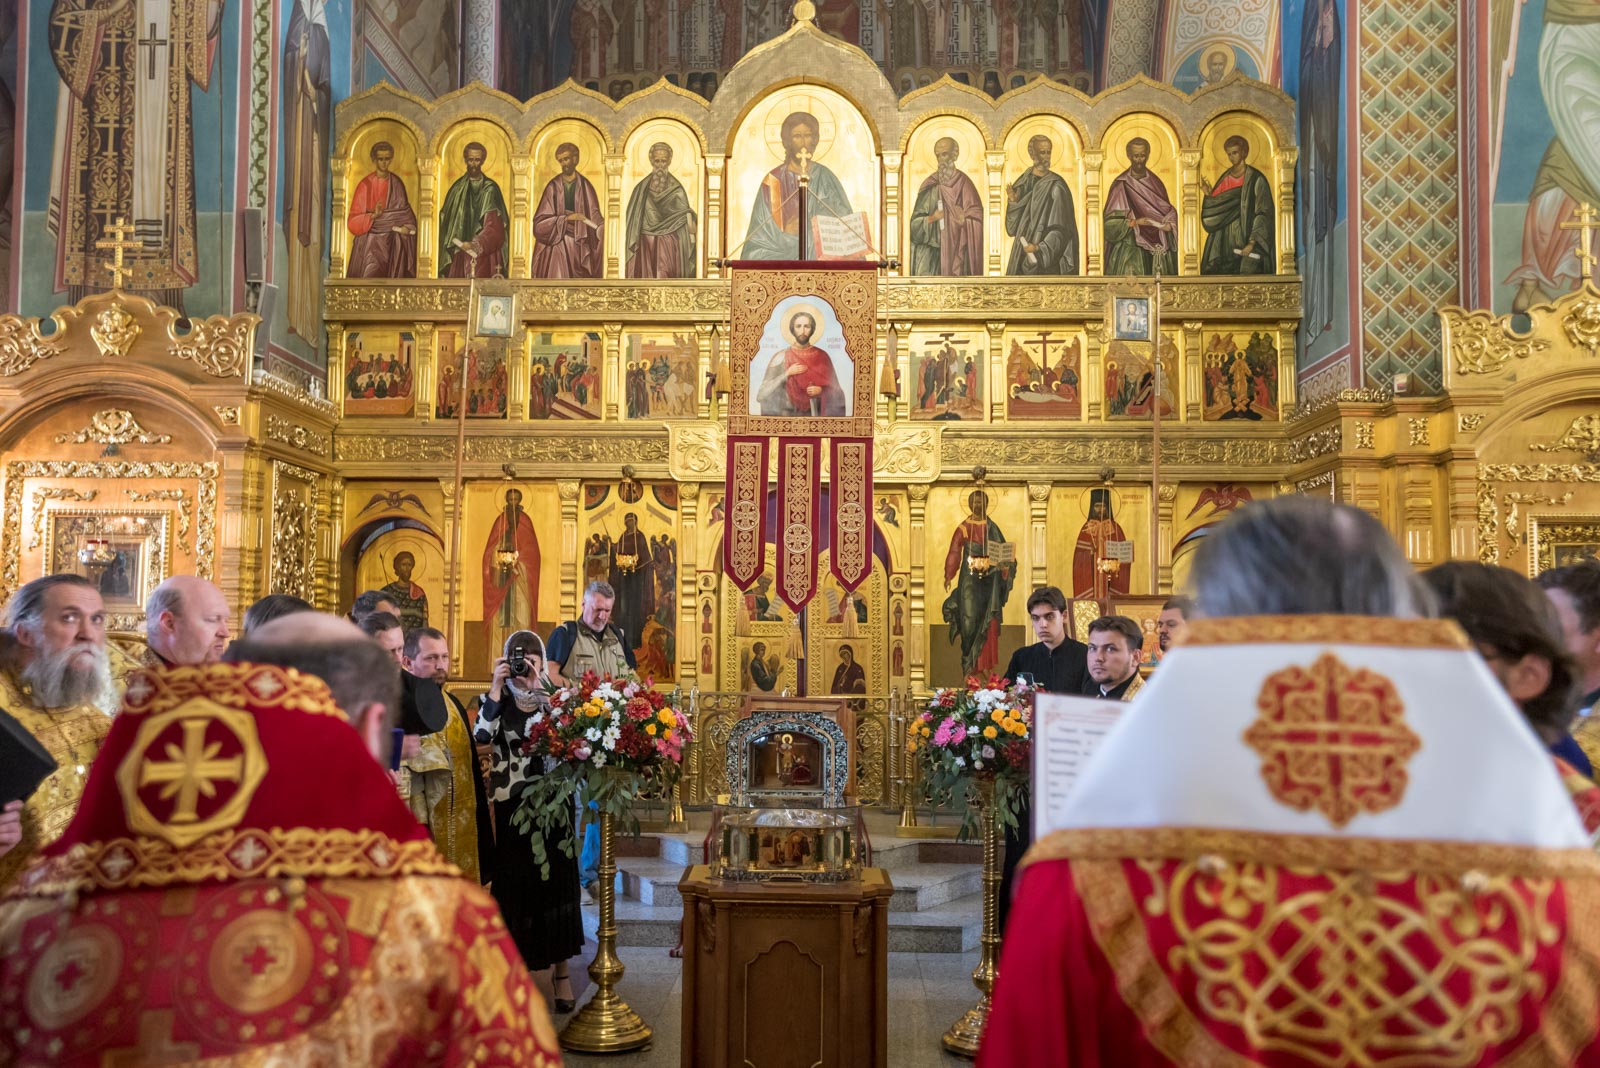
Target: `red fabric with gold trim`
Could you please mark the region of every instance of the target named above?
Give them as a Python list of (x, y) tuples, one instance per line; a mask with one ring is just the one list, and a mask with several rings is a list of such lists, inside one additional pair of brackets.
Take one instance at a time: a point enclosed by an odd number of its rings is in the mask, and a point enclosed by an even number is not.
[(765, 570), (765, 547), (767, 538), (768, 460), (770, 441), (767, 436), (747, 437), (730, 436), (727, 443), (723, 561), (725, 572), (738, 589), (747, 590)]
[(820, 472), (822, 456), (820, 438), (779, 439), (777, 523), (777, 593), (797, 613), (803, 610), (816, 591), (818, 532), (820, 528)]
[(830, 501), (831, 505), (831, 571), (846, 591), (854, 591), (870, 573), (872, 562), (872, 522), (871, 517), (873, 460), (871, 439), (835, 438), (830, 441), (831, 455)]
[(1392, 1065), (1600, 1065), (1600, 919), (1600, 882), (1591, 876), (1545, 880), (1467, 870), (1459, 878), (1244, 865), (1204, 856), (1191, 860), (1044, 861), (1026, 869), (1006, 936), (994, 1003), (977, 1062), (980, 1068), (1084, 1066)]
[(1585, 830), (1592, 835), (1600, 830), (1600, 786), (1579, 771), (1568, 762), (1559, 757), (1554, 757), (1563, 784), (1571, 796)]

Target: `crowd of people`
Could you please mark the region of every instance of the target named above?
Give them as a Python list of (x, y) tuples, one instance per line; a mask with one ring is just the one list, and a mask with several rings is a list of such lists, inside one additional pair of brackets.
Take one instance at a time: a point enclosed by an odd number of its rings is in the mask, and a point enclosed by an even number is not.
[[(1015, 652), (1006, 673), (1040, 689), (1126, 703), (1126, 712), (1075, 785), (1052, 835), (1030, 843), (1026, 812), (1008, 841), (1000, 902), (1004, 942), (980, 1066), (1238, 1064), (1600, 1064), (1600, 936), (1586, 918), (1600, 903), (1600, 790), (1594, 780), (1600, 740), (1600, 560), (1569, 564), (1530, 580), (1502, 567), (1451, 561), (1418, 573), (1375, 519), (1358, 510), (1292, 496), (1244, 506), (1203, 543), (1193, 571), (1193, 597), (1171, 597), (1157, 620), (1160, 667), (1142, 673), (1143, 628), (1128, 616), (1101, 616), (1073, 640), (1061, 590), (1041, 587), (1026, 602), (1038, 641)], [(448, 636), (427, 626), (407, 630), (381, 590), (360, 594), (343, 620), (283, 594), (250, 605), (237, 638), (222, 590), (194, 575), (168, 578), (148, 598), (143, 651), (109, 642), (99, 589), (79, 575), (50, 574), (13, 594), (0, 640), (0, 698), (8, 789), (28, 773), (18, 755), (43, 747), (55, 764), (0, 813), (0, 1063), (110, 1064), (122, 1049), (182, 1050), (184, 1063), (263, 1049), (286, 1063), (559, 1064), (551, 1017), (576, 1007), (569, 963), (583, 949), (583, 885), (594, 880), (598, 838), (544, 843), (548, 876), (513, 818), (522, 784), (546, 770), (521, 750), (527, 722), (550, 702), (546, 684), (632, 670), (635, 654), (611, 617), (616, 591), (598, 579), (584, 589), (581, 615), (550, 633), (513, 632), (492, 663), (489, 690), (466, 704), (450, 695)]]

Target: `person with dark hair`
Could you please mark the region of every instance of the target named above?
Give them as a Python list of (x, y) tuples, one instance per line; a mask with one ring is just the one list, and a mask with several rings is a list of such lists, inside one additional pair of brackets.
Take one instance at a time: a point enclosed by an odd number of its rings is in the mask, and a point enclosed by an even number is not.
[(853, 648), (848, 644), (842, 644), (838, 649), (839, 662), (832, 679), (829, 692), (835, 694), (864, 694), (867, 690), (867, 682), (863, 666), (855, 660)]
[(409, 800), (418, 820), (428, 827), (441, 851), (471, 879), (479, 879), (482, 869), (480, 861), (493, 835), (473, 741), (474, 717), (469, 717), (461, 703), (443, 687), (449, 680), (450, 655), (445, 633), (430, 627), (418, 627), (405, 633), (401, 661), (406, 681), (419, 680), (438, 687), (448, 713), (443, 729), (420, 736), (417, 756), (412, 763)]
[(348, 617), (351, 622), (359, 626), (365, 617), (375, 612), (384, 612), (398, 617), (399, 609), (383, 590), (368, 590), (358, 595), (353, 602)]
[[(1518, 1061), (1551, 1065), (1600, 1064), (1600, 1039), (1592, 1027), (1573, 1035), (1573, 983), (1600, 966), (1600, 932), (1588, 921), (1600, 899), (1600, 862), (1552, 760), (1458, 625), (1430, 617), (1434, 597), (1375, 518), (1348, 506), (1290, 495), (1245, 505), (1215, 527), (1197, 553), (1193, 574), (1199, 612), (1150, 682), (1095, 751), (1024, 864), (976, 1068), (1196, 1063), (1377, 1065), (1396, 1062), (1481, 1068)], [(1497, 956), (1506, 945), (1524, 947), (1506, 975), (1515, 1023), (1483, 983), (1475, 952)]]
[(403, 656), (404, 632), (399, 616), (386, 610), (376, 610), (362, 617), (357, 623), (358, 628), (366, 635), (376, 641), (384, 650), (390, 654), (396, 664), (400, 664)]
[(1126, 616), (1114, 615), (1099, 617), (1088, 625), (1087, 662), (1088, 679), (1082, 691), (1087, 695), (1110, 700), (1131, 701), (1144, 685), (1139, 670), (1144, 634), (1138, 622)]
[(488, 160), (488, 149), (474, 140), (461, 149), (466, 171), (451, 184), (439, 213), (438, 229), (439, 251), (437, 262), (439, 277), (469, 277), (490, 278), (504, 276), (507, 262), (506, 246), (510, 235), (510, 216), (500, 184), (483, 170)]
[(1577, 702), (1577, 714), (1586, 720), (1600, 698), (1600, 561), (1588, 559), (1581, 562), (1547, 570), (1535, 579), (1555, 608), (1567, 650), (1575, 661), (1581, 695)]
[(291, 614), (314, 611), (313, 606), (302, 598), (285, 594), (269, 594), (257, 600), (246, 611), (243, 618), (241, 638), (249, 638), (254, 631), (274, 620)]
[(347, 217), (347, 228), (352, 236), (345, 276), (349, 278), (410, 278), (416, 275), (418, 221), (409, 201), (403, 178), (390, 170), (396, 152), (389, 141), (377, 141), (368, 152), (374, 170), (362, 178), (353, 191)]
[(6, 607), (10, 641), (0, 675), (0, 708), (4, 708), (47, 750), (58, 766), (24, 802), (11, 802), (2, 810), (7, 824), (20, 817), (20, 832), (9, 847), (0, 847), (0, 890), (7, 888), (33, 853), (57, 839), (78, 807), (87, 774), (110, 727), (118, 697), (105, 636), (105, 608), (98, 588), (89, 578), (63, 572), (33, 580), (18, 589)]
[[(744, 259), (795, 260), (799, 258), (799, 190), (801, 176), (808, 178), (807, 220), (835, 218), (850, 222), (853, 212), (848, 192), (832, 170), (816, 159), (821, 128), (815, 115), (798, 110), (785, 117), (779, 130), (784, 161), (767, 173), (755, 193), (745, 239), (737, 250)], [(807, 259), (820, 258), (814, 242), (808, 242)]]
[(567, 962), (581, 952), (584, 940), (578, 862), (562, 842), (546, 837), (543, 844), (550, 870), (547, 878), (534, 858), (530, 836), (541, 833), (535, 825), (522, 830), (511, 821), (527, 782), (545, 773), (544, 765), (523, 752), (530, 716), (549, 711), (547, 662), (537, 634), (524, 630), (509, 635), (501, 656), (494, 661), (490, 690), (480, 697), (474, 738), (493, 747), (489, 797), (494, 809), (495, 843), (489, 878), (511, 934), (529, 970), (550, 970), (553, 1007), (557, 1013), (572, 1012), (576, 1002)]
[(1195, 605), (1192, 598), (1182, 594), (1172, 596), (1164, 603), (1156, 621), (1158, 644), (1160, 654), (1163, 658), (1172, 647), (1180, 641), (1189, 619), (1195, 612)]
[[(7, 992), (7, 1025), (0, 1028), (0, 1062), (69, 1065), (244, 1062), (281, 1064), (555, 1066), (561, 1062), (554, 1029), (491, 897), (445, 861), (398, 799), (382, 767), (398, 686), (386, 655), (345, 620), (311, 614), (269, 622), (231, 651), (240, 660), (136, 675), (87, 784), (84, 807), (0, 907), (6, 950), (0, 957), (0, 988)], [(48, 989), (77, 999), (10, 998), (10, 992)]]

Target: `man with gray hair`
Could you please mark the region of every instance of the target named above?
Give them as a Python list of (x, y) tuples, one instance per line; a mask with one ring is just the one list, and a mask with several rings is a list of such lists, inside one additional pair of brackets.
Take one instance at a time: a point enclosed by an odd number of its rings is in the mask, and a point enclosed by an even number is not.
[(229, 607), (221, 590), (210, 582), (192, 575), (177, 575), (166, 579), (153, 590), (145, 602), (146, 630), (149, 653), (144, 663), (148, 667), (192, 666), (220, 661), (231, 636)]
[(34, 580), (19, 588), (8, 604), (7, 619), (11, 639), (0, 675), (0, 706), (10, 712), (47, 750), (58, 765), (21, 807), (21, 832), (14, 844), (0, 846), (0, 891), (9, 885), (34, 852), (58, 838), (77, 809), (88, 771), (110, 727), (119, 695), (111, 670), (105, 632), (106, 612), (96, 584), (76, 574), (55, 574)]
[[(1396, 543), (1374, 518), (1356, 509), (1296, 495), (1244, 505), (1205, 539), (1193, 565), (1198, 617), (1088, 761), (1064, 798), (1034, 811), (1043, 832), (1024, 862), (976, 1068), (1182, 1063), (1297, 1064), (1600, 1064), (1595, 1028), (1572, 1033), (1568, 990), (1600, 966), (1600, 935), (1589, 921), (1600, 898), (1600, 862), (1553, 760), (1466, 634), (1454, 622), (1433, 618), (1433, 601)], [(1474, 955), (1520, 946), (1504, 998)]]
[(587, 671), (619, 678), (636, 669), (636, 655), (616, 625), (610, 622), (616, 598), (615, 589), (607, 582), (596, 580), (589, 583), (584, 592), (580, 619), (564, 623), (552, 632), (547, 642), (547, 668), (549, 677), (560, 686), (577, 683)]

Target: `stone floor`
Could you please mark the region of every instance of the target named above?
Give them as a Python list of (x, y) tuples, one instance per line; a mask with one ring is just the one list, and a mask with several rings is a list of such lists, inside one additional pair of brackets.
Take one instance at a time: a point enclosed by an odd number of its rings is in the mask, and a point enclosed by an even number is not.
[[(975, 951), (964, 953), (889, 953), (889, 1068), (952, 1068), (972, 1063), (943, 1052), (939, 1039), (947, 1027), (976, 1002), (977, 992), (970, 979), (979, 954)], [(617, 990), (654, 1030), (653, 1042), (637, 1053), (601, 1056), (565, 1053), (565, 1063), (570, 1066), (603, 1065), (627, 1068), (676, 1068), (680, 1065), (682, 974), (680, 961), (669, 957), (666, 950), (655, 947), (624, 947), (618, 952), (627, 971)], [(572, 962), (573, 975), (583, 981), (587, 960)], [(569, 1017), (556, 1017), (556, 1026), (561, 1027)], [(579, 988), (579, 1000), (587, 999), (588, 993)], [(592, 956), (593, 942), (585, 950)]]

